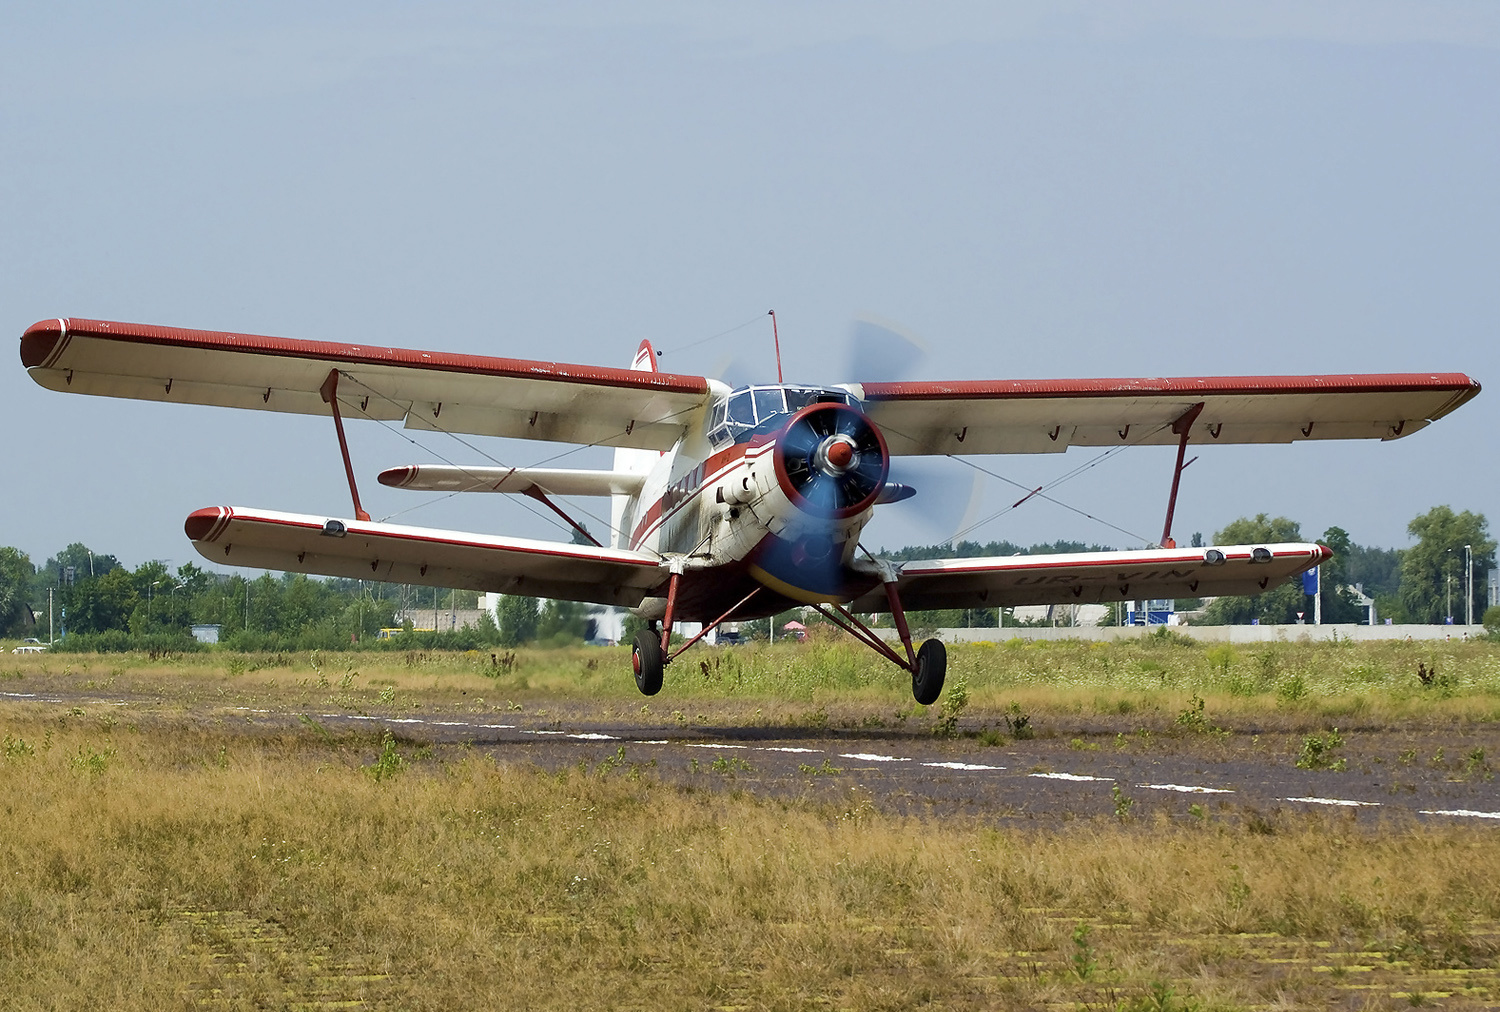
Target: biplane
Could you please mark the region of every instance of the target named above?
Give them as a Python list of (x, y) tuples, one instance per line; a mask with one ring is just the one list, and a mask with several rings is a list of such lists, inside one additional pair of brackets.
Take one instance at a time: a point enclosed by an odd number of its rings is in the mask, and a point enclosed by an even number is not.
[[(715, 627), (809, 606), (911, 676), (914, 698), (930, 705), (941, 693), (947, 661), (942, 641), (914, 644), (905, 613), (913, 609), (977, 608), (1259, 594), (1321, 564), (1332, 552), (1316, 543), (1177, 547), (1170, 534), (1187, 445), (1405, 438), (1478, 395), (1480, 384), (1458, 373), (931, 382), (765, 383), (734, 388), (710, 378), (661, 372), (649, 341), (642, 341), (629, 368), (609, 368), (76, 319), (35, 323), (21, 338), (20, 357), (35, 382), (54, 391), (326, 416), (332, 420), (351, 494), (352, 515), (334, 518), (235, 506), (199, 508), (186, 517), (185, 533), (203, 557), (229, 565), (570, 600), (626, 608), (647, 622), (632, 644), (633, 672), (641, 693), (656, 694), (670, 662)], [(1177, 454), (1159, 547), (1114, 552), (891, 562), (863, 550), (859, 536), (877, 509), (919, 493), (889, 477), (892, 458), (917, 455), (1032, 454), (1124, 445), (1175, 445)], [(410, 430), (546, 440), (615, 448), (609, 471), (418, 463), (382, 471), (379, 482), (401, 489), (526, 495), (553, 509), (573, 527), (575, 544), (374, 522), (362, 505), (343, 429), (346, 417), (398, 422)], [(555, 501), (557, 496), (596, 496), (610, 500), (608, 539), (602, 543)], [(888, 642), (861, 617), (889, 612), (899, 642)], [(670, 639), (676, 623), (700, 623), (701, 631), (677, 646)]]

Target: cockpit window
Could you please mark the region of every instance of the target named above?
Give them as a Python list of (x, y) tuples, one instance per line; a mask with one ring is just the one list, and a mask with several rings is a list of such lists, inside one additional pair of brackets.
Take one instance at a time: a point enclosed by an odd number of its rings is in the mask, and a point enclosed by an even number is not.
[(784, 417), (810, 404), (828, 402), (846, 404), (852, 403), (850, 396), (843, 390), (795, 386), (776, 385), (738, 388), (724, 400), (713, 407), (709, 435), (710, 443), (716, 448), (742, 439), (754, 431), (771, 431), (779, 425)]
[(768, 419), (785, 412), (786, 408), (783, 391), (779, 388), (755, 388), (753, 392), (757, 423)]

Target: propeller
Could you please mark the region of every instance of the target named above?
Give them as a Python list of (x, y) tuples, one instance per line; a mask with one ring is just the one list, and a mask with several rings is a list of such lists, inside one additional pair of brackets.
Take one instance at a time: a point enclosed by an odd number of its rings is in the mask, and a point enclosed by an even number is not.
[(911, 378), (928, 355), (926, 345), (916, 334), (896, 322), (861, 312), (852, 322), (849, 331), (849, 359), (840, 382), (895, 382)]
[(852, 516), (874, 504), (886, 484), (889, 456), (882, 434), (862, 413), (846, 405), (831, 403), (812, 404), (793, 415), (778, 437), (773, 459), (779, 484), (792, 502), (805, 512), (824, 517), (841, 518)]

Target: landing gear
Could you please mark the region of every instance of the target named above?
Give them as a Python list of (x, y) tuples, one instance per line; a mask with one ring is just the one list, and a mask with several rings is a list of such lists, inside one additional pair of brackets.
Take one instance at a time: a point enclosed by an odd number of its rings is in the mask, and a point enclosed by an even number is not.
[(662, 651), (660, 635), (650, 628), (645, 628), (636, 634), (632, 654), (632, 661), (636, 683), (641, 693), (648, 696), (656, 695), (663, 686), (664, 658)]
[(928, 639), (921, 645), (912, 674), (912, 690), (916, 702), (923, 705), (931, 705), (938, 699), (944, 684), (946, 668), (946, 650), (944, 644), (936, 639)]

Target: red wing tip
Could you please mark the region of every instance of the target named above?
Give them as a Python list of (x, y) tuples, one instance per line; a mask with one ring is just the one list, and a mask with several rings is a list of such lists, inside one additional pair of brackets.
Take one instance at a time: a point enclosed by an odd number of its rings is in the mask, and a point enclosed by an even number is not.
[(184, 524), (185, 535), (193, 542), (213, 540), (223, 525), (233, 514), (229, 507), (217, 506), (196, 510), (187, 517)]
[(409, 465), (400, 467), (392, 468), (383, 471), (378, 475), (377, 479), (381, 484), (396, 488), (404, 487), (410, 482), (415, 479), (419, 469), (419, 465)]
[(65, 332), (64, 320), (54, 318), (37, 322), (27, 329), (21, 337), (20, 354), (23, 366), (29, 369), (41, 365), (46, 361), (63, 337)]

